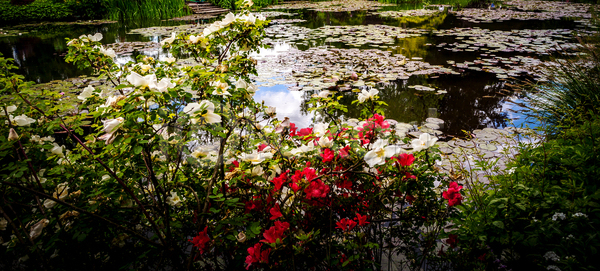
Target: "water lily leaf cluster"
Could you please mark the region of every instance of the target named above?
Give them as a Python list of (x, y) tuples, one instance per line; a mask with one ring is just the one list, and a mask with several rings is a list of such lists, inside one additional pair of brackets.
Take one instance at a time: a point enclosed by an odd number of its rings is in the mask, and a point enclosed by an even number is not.
[(390, 6), (394, 6), (394, 4), (389, 4), (371, 1), (366, 1), (362, 0), (356, 1), (351, 1), (351, 2), (335, 0), (336, 1), (310, 2), (298, 2), (286, 4), (269, 6), (269, 7), (265, 9), (307, 9), (324, 12), (345, 12), (361, 10), (369, 10), (378, 9), (381, 7)]

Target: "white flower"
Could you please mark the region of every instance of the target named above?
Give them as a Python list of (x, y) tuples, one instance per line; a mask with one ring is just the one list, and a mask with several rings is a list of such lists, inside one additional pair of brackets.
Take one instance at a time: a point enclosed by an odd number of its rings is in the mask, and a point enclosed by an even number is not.
[(513, 174), (515, 171), (516, 167), (511, 167), (511, 168), (507, 170), (508, 175), (509, 174)]
[(99, 139), (104, 140), (106, 140), (106, 144), (111, 144), (114, 140), (115, 139), (114, 134), (118, 129), (118, 128), (124, 121), (125, 120), (121, 117), (114, 119), (102, 120), (103, 124), (103, 130), (106, 134), (102, 135)]
[(586, 218), (589, 217), (585, 214), (579, 212), (572, 215), (574, 217), (582, 217)]
[(333, 140), (329, 139), (327, 136), (323, 136), (319, 139), (318, 144), (323, 148), (331, 148), (333, 145)]
[(255, 85), (247, 82), (240, 78), (237, 82), (236, 80), (235, 86), (236, 90), (238, 88), (246, 89), (250, 94), (254, 94), (258, 89), (259, 88)]
[(45, 208), (49, 209), (54, 207), (54, 206), (58, 203), (54, 201), (49, 199), (45, 199), (47, 200), (44, 200), (43, 204)]
[(329, 90), (326, 90), (319, 92), (319, 94), (317, 95), (316, 96), (320, 98), (326, 98), (331, 94), (332, 94)]
[(98, 48), (100, 53), (104, 55), (109, 57), (114, 58), (116, 57), (116, 53), (112, 48), (106, 49), (102, 46), (98, 47), (95, 48)]
[(561, 271), (562, 270), (558, 267), (554, 265), (549, 265), (547, 268), (547, 270), (557, 271)]
[(169, 78), (162, 78), (154, 87), (153, 89), (155, 89), (160, 92), (165, 92), (169, 89), (167, 88), (171, 88), (175, 87), (175, 83), (174, 85)]
[(213, 94), (218, 95), (222, 95), (226, 96), (227, 95), (232, 95), (226, 90), (230, 87), (229, 86), (227, 83), (218, 81), (212, 81), (209, 85), (216, 88)]
[(251, 153), (242, 153), (240, 156), (241, 161), (250, 162), (253, 164), (259, 164), (268, 158), (272, 158), (272, 154), (270, 153), (259, 153), (255, 150)]
[(19, 139), (19, 135), (18, 134), (14, 128), (10, 128), (8, 137), (8, 141), (15, 141)]
[(32, 226), (31, 227), (29, 235), (32, 240), (35, 239), (41, 235), (43, 228), (47, 226), (49, 224), (49, 220), (47, 219), (42, 219), (36, 223)]
[(327, 130), (329, 127), (329, 125), (324, 123), (317, 123), (319, 124), (315, 124), (313, 129), (313, 133), (318, 137), (324, 136), (326, 134)]
[(558, 255), (553, 251), (549, 251), (545, 253), (543, 257), (547, 260), (551, 260), (556, 262), (560, 261), (560, 259)]
[(190, 42), (194, 44), (198, 43), (199, 40), (203, 38), (203, 35), (197, 35), (199, 36), (194, 35), (190, 35), (189, 38)]
[(370, 99), (374, 99), (374, 95), (375, 96), (380, 92), (376, 89), (371, 89), (370, 91), (364, 90), (360, 91), (362, 92), (358, 94), (358, 99), (360, 103), (364, 103), (366, 100)]
[(145, 76), (141, 76), (141, 75), (135, 72), (131, 72), (126, 78), (128, 82), (136, 87), (147, 88), (156, 88), (157, 79), (155, 74), (150, 74)]
[(177, 192), (173, 191), (171, 191), (171, 196), (167, 197), (167, 203), (172, 206), (177, 206), (182, 202), (182, 198), (178, 195), (177, 196)]
[(87, 37), (90, 41), (97, 42), (101, 40), (102, 40), (103, 36), (101, 33), (96, 33), (96, 34), (92, 36), (93, 35), (87, 35)]
[(88, 98), (92, 96), (94, 90), (95, 90), (93, 86), (91, 85), (89, 85), (85, 88), (84, 88), (80, 95), (77, 98), (84, 101)]
[(243, 7), (247, 7), (248, 8), (252, 6), (253, 6), (254, 2), (253, 4), (252, 0), (244, 0), (241, 6)]
[(434, 145), (437, 140), (437, 138), (432, 137), (429, 133), (424, 133), (420, 135), (419, 139), (413, 139), (412, 144), (413, 151), (419, 151), (434, 146)]
[(269, 106), (265, 109), (265, 113), (268, 115), (275, 115), (276, 113), (276, 107)]
[(120, 124), (124, 122), (124, 118), (120, 117), (115, 119), (102, 120), (103, 124), (103, 131), (107, 133), (114, 133), (117, 129)]
[(59, 157), (63, 158), (65, 157), (63, 153), (63, 147), (65, 146), (60, 146), (56, 143), (54, 143), (52, 149), (49, 151), (53, 154)]
[(219, 22), (215, 22), (207, 27), (203, 30), (203, 36), (205, 37), (209, 37), (212, 33), (217, 31), (221, 29)]
[(236, 17), (236, 16), (232, 13), (231, 12), (227, 14), (220, 23), (221, 27), (225, 27), (229, 25), (230, 24), (235, 21)]
[[(17, 106), (13, 105), (9, 105), (11, 106), (7, 106), (6, 109), (7, 112), (10, 113), (14, 112), (17, 108)], [(5, 111), (2, 109), (0, 109), (0, 116), (6, 116)]]
[(248, 14), (250, 15), (243, 15), (238, 17), (238, 19), (244, 22), (246, 22), (250, 24), (255, 24), (256, 20), (256, 17), (252, 14)]
[(27, 116), (23, 114), (16, 117), (13, 117), (11, 114), (9, 117), (10, 120), (13, 125), (22, 126), (28, 126), (31, 124), (36, 122), (36, 120)]
[[(221, 116), (214, 113), (214, 105), (211, 101), (204, 100), (199, 103), (190, 103), (183, 108), (183, 112), (190, 115), (190, 116), (202, 118), (206, 123), (217, 123), (221, 122)], [(194, 125), (198, 122), (199, 118), (192, 118), (191, 121)]]
[(165, 39), (161, 41), (161, 45), (170, 44), (171, 44), (175, 41), (176, 37), (176, 33), (174, 32), (172, 32), (171, 37)]
[(387, 140), (382, 139), (378, 139), (372, 146), (372, 150), (366, 153), (364, 159), (370, 167), (377, 165), (385, 164), (385, 159), (390, 158), (395, 155), (401, 152), (403, 150), (397, 146), (387, 146), (388, 144)]
[(262, 167), (258, 166), (254, 167), (251, 171), (251, 174), (256, 176), (260, 176), (264, 175), (264, 171)]
[(565, 214), (563, 213), (556, 213), (552, 216), (552, 220), (555, 221), (558, 219), (563, 220), (567, 219), (566, 218)]
[(292, 149), (291, 152), (292, 155), (295, 155), (312, 151), (314, 150), (314, 146), (310, 145), (304, 145), (304, 144), (300, 146), (300, 147)]
[(143, 64), (139, 65), (139, 66), (144, 73), (148, 72), (152, 67), (151, 65), (146, 64)]
[(165, 61), (170, 64), (175, 62), (176, 60), (176, 58), (174, 57), (169, 57), (165, 58)]
[(191, 154), (192, 156), (198, 159), (206, 156), (211, 152), (214, 151), (212, 148), (205, 146), (198, 146)]

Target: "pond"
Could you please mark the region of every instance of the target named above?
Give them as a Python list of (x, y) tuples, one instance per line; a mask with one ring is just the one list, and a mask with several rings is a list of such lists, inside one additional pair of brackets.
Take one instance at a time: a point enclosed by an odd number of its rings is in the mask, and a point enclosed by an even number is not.
[[(508, 84), (524, 79), (545, 80), (542, 74), (536, 73), (536, 66), (552, 59), (556, 45), (568, 53), (577, 46), (571, 30), (578, 29), (583, 34), (590, 25), (587, 13), (555, 4), (539, 7), (534, 12), (514, 1), (512, 9), (455, 9), (448, 6), (431, 6), (424, 9), (422, 4), (408, 4), (372, 7), (376, 2), (367, 2), (371, 10), (351, 10), (362, 7), (331, 5), (325, 10), (308, 5), (283, 6), (262, 11), (272, 22), (268, 28), (266, 41), (272, 47), (257, 54), (259, 75), (255, 79), (260, 87), (254, 98), (276, 108), (278, 118), (288, 117), (301, 128), (320, 121), (320, 117), (308, 112), (307, 100), (325, 90), (344, 92), (343, 103), (349, 106), (349, 112), (342, 116), (347, 119), (357, 117), (359, 113), (350, 105), (359, 89), (378, 88), (382, 100), (388, 104), (385, 114), (388, 119), (420, 125), (429, 117), (439, 118), (445, 121), (438, 129), (446, 135), (461, 136), (463, 132), (488, 127), (499, 128), (527, 123), (515, 102), (521, 98)], [(159, 48), (158, 43), (173, 31), (197, 31), (215, 18), (186, 21), (158, 20), (127, 22), (87, 22), (75, 24), (47, 24), (12, 27), (0, 37), (0, 52), (6, 57), (14, 58), (20, 72), (28, 80), (43, 83), (85, 75), (91, 71), (79, 71), (73, 65), (65, 63), (66, 39), (99, 32), (104, 35), (103, 43), (110, 45), (118, 51), (118, 62), (125, 63), (138, 53), (163, 58), (169, 53)]]

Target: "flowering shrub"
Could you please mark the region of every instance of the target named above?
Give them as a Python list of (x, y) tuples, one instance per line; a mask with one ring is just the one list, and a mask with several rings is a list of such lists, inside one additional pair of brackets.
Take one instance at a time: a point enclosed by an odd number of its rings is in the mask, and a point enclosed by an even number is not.
[[(252, 97), (257, 88), (248, 77), (255, 71), (256, 61), (248, 55), (259, 49), (267, 21), (244, 10), (239, 15), (231, 14), (207, 27), (201, 36), (175, 33), (161, 43), (178, 55), (189, 55), (199, 64), (180, 68), (175, 57), (162, 61), (145, 56), (121, 66), (114, 63), (114, 52), (100, 46), (101, 35), (87, 35), (68, 41), (69, 51), (66, 60), (84, 68), (90, 67), (107, 78), (109, 86), (84, 88), (75, 100), (48, 89), (41, 93), (29, 89), (20, 76), (10, 73), (11, 63), (2, 58), (2, 117), (7, 123), (1, 140), (3, 215), (2, 234), (9, 254), (23, 264), (49, 266), (73, 266), (70, 259), (76, 256), (82, 267), (92, 263), (103, 268), (241, 269), (280, 268), (379, 269), (383, 259), (393, 265), (420, 267), (435, 254), (447, 220), (461, 202), (460, 186), (452, 182), (448, 189), (437, 186), (445, 180), (434, 168), (439, 155), (434, 145), (436, 140), (427, 134), (411, 141), (386, 121), (376, 90), (363, 91), (355, 104), (361, 108), (364, 120), (332, 118), (332, 110), (346, 110), (334, 93), (314, 96), (310, 102), (325, 121), (303, 129), (288, 120), (274, 118), (276, 109), (255, 102)], [(28, 256), (40, 260), (26, 262)]]

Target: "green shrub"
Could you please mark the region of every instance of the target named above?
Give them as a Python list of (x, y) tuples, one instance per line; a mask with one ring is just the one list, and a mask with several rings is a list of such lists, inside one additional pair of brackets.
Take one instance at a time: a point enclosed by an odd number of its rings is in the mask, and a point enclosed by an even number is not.
[(65, 19), (71, 16), (72, 14), (67, 5), (63, 3), (55, 3), (49, 0), (38, 0), (28, 5), (16, 6), (12, 5), (9, 0), (0, 0), (0, 22), (13, 22), (36, 21), (61, 20)]
[(515, 270), (550, 270), (555, 266), (562, 270), (594, 270), (597, 262), (596, 256), (600, 239), (598, 228), (600, 224), (600, 194), (598, 187), (600, 168), (600, 119), (596, 117), (593, 121), (588, 121), (578, 126), (567, 129), (553, 139), (542, 143), (536, 147), (524, 147), (515, 162), (509, 166), (510, 174), (496, 176), (489, 186), (484, 185), (474, 188), (484, 192), (473, 193), (467, 198), (472, 199), (460, 207), (462, 216), (456, 220), (460, 250), (453, 251), (451, 259), (456, 266), (456, 270), (468, 270), (486, 267), (486, 269), (504, 267)]

